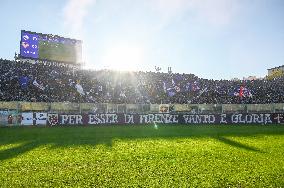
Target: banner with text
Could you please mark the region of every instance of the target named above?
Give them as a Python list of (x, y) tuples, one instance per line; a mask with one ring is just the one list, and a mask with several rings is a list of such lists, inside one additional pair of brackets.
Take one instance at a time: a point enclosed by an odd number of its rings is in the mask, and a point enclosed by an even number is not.
[(284, 124), (284, 114), (274, 113), (263, 113), (241, 114), (243, 113), (235, 114), (209, 114), (205, 115), (181, 114), (163, 114), (159, 113), (149, 114), (118, 114), (114, 113), (110, 114), (56, 114), (48, 114), (47, 121), (48, 125), (99, 125), (110, 124), (149, 124), (153, 123), (164, 124), (186, 124), (190, 125), (199, 124), (266, 124)]

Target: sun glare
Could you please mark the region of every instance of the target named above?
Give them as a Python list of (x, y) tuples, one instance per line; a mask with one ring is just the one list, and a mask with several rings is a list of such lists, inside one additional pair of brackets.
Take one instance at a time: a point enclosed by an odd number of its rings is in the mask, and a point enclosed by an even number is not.
[(143, 64), (145, 59), (144, 51), (142, 47), (134, 46), (121, 45), (119, 46), (114, 46), (109, 48), (104, 54), (102, 58), (102, 62), (105, 66), (106, 68), (121, 71), (135, 71), (140, 69), (138, 68), (143, 68)]

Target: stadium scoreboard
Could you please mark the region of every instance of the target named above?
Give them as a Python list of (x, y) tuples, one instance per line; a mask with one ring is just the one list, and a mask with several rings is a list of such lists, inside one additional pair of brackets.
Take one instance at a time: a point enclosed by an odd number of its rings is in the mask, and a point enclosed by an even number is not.
[(20, 51), (20, 56), (23, 58), (28, 58), (41, 60), (54, 61), (69, 63), (76, 64), (80, 64), (82, 61), (82, 41), (74, 39), (66, 38), (55, 35), (49, 34), (45, 34), (22, 30), (21, 32)]

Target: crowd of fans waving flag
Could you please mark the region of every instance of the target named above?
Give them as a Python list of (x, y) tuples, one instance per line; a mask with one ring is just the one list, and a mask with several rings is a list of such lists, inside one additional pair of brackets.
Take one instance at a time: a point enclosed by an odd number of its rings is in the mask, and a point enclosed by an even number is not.
[(83, 70), (73, 66), (54, 62), (41, 62), (35, 63), (5, 60), (1, 59), (0, 64), (1, 71), (0, 78), (0, 96), (3, 101), (26, 101), (49, 102), (77, 102), (100, 103), (109, 103), (148, 104), (148, 103), (157, 104), (164, 103), (171, 104), (175, 103), (180, 104), (240, 104), (284, 103), (284, 77), (270, 80), (266, 79), (248, 81), (248, 80), (237, 81), (227, 80), (216, 80), (200, 78), (193, 74), (166, 73), (156, 72), (119, 72), (108, 70)]

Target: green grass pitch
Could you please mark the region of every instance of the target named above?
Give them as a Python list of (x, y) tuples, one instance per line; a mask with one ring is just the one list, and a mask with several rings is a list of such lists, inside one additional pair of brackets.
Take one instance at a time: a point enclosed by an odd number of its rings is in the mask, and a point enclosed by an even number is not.
[(128, 186), (133, 187), (284, 187), (284, 125), (265, 125), (261, 126), (251, 125), (192, 125), (188, 126), (180, 125), (148, 125), (138, 126), (98, 126), (58, 127), (20, 127), (0, 128), (0, 187), (124, 187)]

